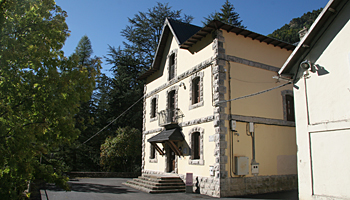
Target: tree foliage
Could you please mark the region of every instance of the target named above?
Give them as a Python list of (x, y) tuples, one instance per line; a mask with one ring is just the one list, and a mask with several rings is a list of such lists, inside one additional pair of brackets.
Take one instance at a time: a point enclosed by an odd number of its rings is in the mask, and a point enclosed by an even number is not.
[(293, 44), (299, 41), (299, 36), (298, 32), (304, 28), (304, 27), (308, 29), (309, 29), (322, 10), (323, 9), (319, 9), (317, 10), (313, 10), (312, 12), (308, 12), (304, 14), (300, 17), (292, 19), (289, 24), (286, 24), (280, 28), (276, 30), (271, 34), (268, 35), (268, 37), (271, 37)]
[(141, 160), (141, 132), (134, 128), (126, 127), (124, 128), (118, 128), (114, 136), (110, 136), (106, 138), (105, 142), (101, 146), (101, 158), (100, 162), (104, 169), (108, 171), (125, 172), (132, 172), (140, 170)]
[(64, 53), (60, 50), (69, 34), (69, 30), (65, 21), (67, 14), (52, 0), (1, 0), (0, 5), (0, 21), (1, 25), (0, 40), (0, 158), (0, 195), (2, 199), (20, 199), (30, 180), (41, 179), (56, 183), (67, 189), (66, 178), (61, 174), (62, 170), (61, 161), (52, 157), (52, 152), (56, 152), (61, 145), (72, 143), (79, 136), (79, 130), (75, 128), (75, 115), (78, 111), (81, 103), (89, 100), (94, 86), (95, 77), (99, 70), (96, 66), (91, 68), (80, 63), (77, 54), (68, 58), (64, 57)]
[(242, 23), (242, 19), (241, 21), (239, 15), (236, 11), (235, 13), (235, 7), (227, 0), (226, 1), (222, 6), (221, 11), (222, 12), (216, 12), (212, 13), (203, 19), (206, 21), (202, 22), (205, 25), (209, 24), (209, 22), (213, 20), (218, 20), (222, 22), (225, 22), (232, 25), (236, 26), (240, 28), (246, 28)]

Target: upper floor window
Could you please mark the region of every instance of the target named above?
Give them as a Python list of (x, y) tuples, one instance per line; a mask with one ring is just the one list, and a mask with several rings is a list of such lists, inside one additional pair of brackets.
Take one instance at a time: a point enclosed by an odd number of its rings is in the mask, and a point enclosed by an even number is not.
[(204, 72), (202, 71), (200, 71), (191, 76), (190, 81), (190, 104), (189, 108), (190, 110), (204, 105), (203, 92), (204, 91), (203, 86), (203, 80)]
[(196, 77), (196, 78), (192, 80), (192, 104), (195, 104), (200, 102), (200, 77)]
[(151, 99), (150, 112), (150, 120), (151, 122), (157, 120), (158, 100), (158, 95), (154, 95)]
[(295, 118), (294, 105), (293, 91), (289, 90), (285, 90), (280, 93), (282, 93), (283, 103), (283, 110), (284, 120), (289, 121), (295, 122)]
[(175, 76), (175, 54), (172, 54), (169, 59), (169, 80), (173, 79)]
[(169, 81), (175, 78), (176, 76), (177, 60), (177, 49), (172, 49), (174, 50), (170, 51), (167, 58), (168, 62), (168, 79)]
[(287, 95), (285, 96), (286, 102), (286, 115), (287, 121), (295, 121), (294, 106), (294, 100), (292, 95)]

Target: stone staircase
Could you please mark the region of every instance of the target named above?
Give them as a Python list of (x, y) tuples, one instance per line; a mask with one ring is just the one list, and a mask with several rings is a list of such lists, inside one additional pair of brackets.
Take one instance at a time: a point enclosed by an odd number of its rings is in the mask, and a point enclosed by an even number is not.
[(181, 178), (178, 176), (174, 174), (168, 174), (164, 175), (164, 174), (160, 175), (156, 174), (143, 174), (143, 175), (133, 179), (122, 184), (148, 193), (166, 193), (181, 192), (185, 192), (185, 185)]

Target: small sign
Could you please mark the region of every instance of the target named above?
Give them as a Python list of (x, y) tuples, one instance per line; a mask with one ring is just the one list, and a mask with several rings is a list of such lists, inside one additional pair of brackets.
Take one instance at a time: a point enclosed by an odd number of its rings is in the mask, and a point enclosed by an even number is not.
[(193, 186), (193, 173), (186, 173), (186, 186)]
[(215, 138), (215, 135), (210, 135), (209, 138), (209, 142), (214, 142)]

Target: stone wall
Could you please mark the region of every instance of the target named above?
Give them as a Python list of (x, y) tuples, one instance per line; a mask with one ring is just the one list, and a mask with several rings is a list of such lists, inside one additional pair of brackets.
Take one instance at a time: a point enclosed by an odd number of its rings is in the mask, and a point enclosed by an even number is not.
[(259, 194), (275, 192), (283, 191), (294, 190), (298, 188), (298, 182), (297, 175), (276, 175), (272, 176), (266, 176), (244, 177), (228, 178), (224, 178), (220, 180), (221, 190), (221, 196), (219, 197), (237, 196), (255, 194)]

